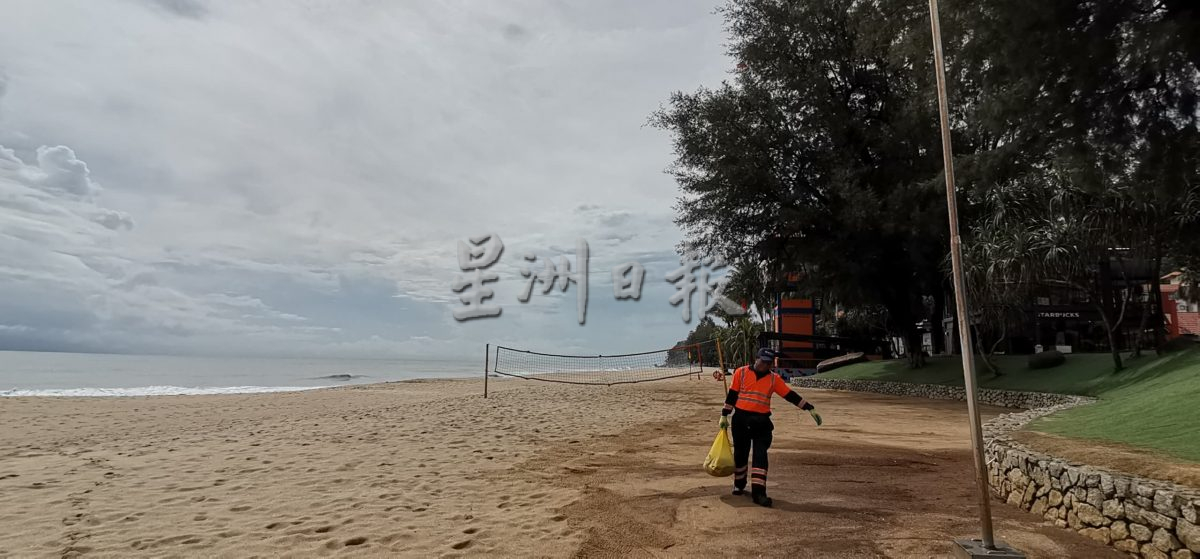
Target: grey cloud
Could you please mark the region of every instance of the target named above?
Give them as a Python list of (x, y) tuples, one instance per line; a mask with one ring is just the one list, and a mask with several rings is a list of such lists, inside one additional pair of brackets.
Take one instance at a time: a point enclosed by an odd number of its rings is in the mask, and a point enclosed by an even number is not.
[(194, 19), (199, 19), (208, 14), (208, 8), (199, 0), (146, 0), (155, 7), (177, 16)]
[(61, 146), (50, 147), (42, 146), (37, 149), (37, 161), (40, 173), (36, 177), (35, 182), (45, 188), (71, 194), (83, 198), (92, 198), (100, 189), (90, 180), (90, 171), (85, 163), (76, 158), (74, 151), (67, 147)]
[(636, 235), (632, 233), (628, 234), (609, 233), (597, 237), (602, 240), (612, 241), (616, 243), (626, 242), (634, 239)]
[[(342, 2), (336, 4), (139, 0), (114, 3), (30, 3), (23, 26), (0, 22), (0, 67), (9, 69), (0, 142), (17, 146), (27, 164), (0, 153), (0, 306), (11, 303), (33, 330), (20, 335), (58, 337), (73, 348), (113, 346), (170, 351), (340, 352), (349, 355), (387, 355), (428, 349), (411, 338), (429, 336), (445, 344), (504, 339), (526, 346), (569, 336), (600, 348), (642, 349), (649, 339), (678, 339), (673, 308), (627, 304), (617, 307), (627, 320), (607, 329), (604, 314), (590, 315), (588, 328), (563, 332), (575, 319), (572, 292), (519, 305), (521, 254), (559, 248), (573, 259), (575, 238), (592, 240), (593, 274), (602, 282), (612, 265), (673, 247), (679, 240), (669, 210), (678, 189), (661, 170), (670, 157), (669, 137), (641, 126), (669, 92), (724, 78), (720, 22), (706, 5), (680, 0), (659, 4), (627, 0), (620, 10), (582, 0), (473, 5), (466, 11), (435, 2)], [(457, 323), (451, 318), (456, 239), (493, 230), (506, 240), (496, 297), (506, 309), (502, 318), (486, 324)], [(212, 293), (256, 299), (264, 306), (232, 306)], [(47, 328), (35, 320), (39, 312), (73, 319)], [(42, 143), (74, 148), (49, 148), (44, 161), (32, 153)], [(27, 304), (60, 294), (54, 304)], [(595, 283), (593, 299), (608, 288)]]
[(293, 325), (306, 318), (271, 308), (259, 299), (245, 295), (191, 293), (177, 285), (164, 284), (148, 264), (130, 258), (116, 249), (118, 230), (127, 230), (133, 221), (127, 213), (99, 206), (95, 196), (100, 190), (90, 182), (88, 168), (68, 147), (37, 149), (37, 165), (24, 164), (11, 150), (0, 147), (0, 205), (7, 211), (0, 213), (0, 294), (0, 309), (8, 321), (17, 318), (28, 328), (0, 332), (0, 348), (30, 348), (87, 349), (122, 340), (113, 346), (145, 351), (184, 348), (206, 343), (210, 348), (231, 347), (226, 337), (242, 338), (236, 343), (263, 343), (264, 339), (290, 344), (339, 331), (316, 325)]
[(131, 217), (126, 213), (114, 210), (106, 209), (100, 209), (91, 217), (94, 221), (111, 230), (130, 229), (134, 228), (134, 223)]
[(522, 42), (526, 40), (530, 37), (530, 32), (527, 28), (517, 24), (510, 23), (503, 26), (502, 31), (504, 38), (509, 41), (516, 42)]

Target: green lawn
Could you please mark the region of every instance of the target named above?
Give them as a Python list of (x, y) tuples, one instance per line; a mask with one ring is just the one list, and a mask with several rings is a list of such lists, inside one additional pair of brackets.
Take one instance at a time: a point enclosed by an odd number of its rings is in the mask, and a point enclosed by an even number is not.
[[(1016, 390), (1080, 394), (1098, 397), (1101, 401), (1093, 405), (1076, 408), (1034, 422), (1030, 427), (1034, 430), (1079, 438), (1111, 441), (1159, 451), (1180, 458), (1200, 462), (1200, 429), (1196, 429), (1196, 419), (1200, 415), (1200, 348), (1161, 356), (1150, 352), (1137, 359), (1126, 361), (1126, 370), (1113, 374), (1111, 356), (1098, 354), (1068, 354), (1066, 364), (1050, 369), (1028, 370), (1025, 357), (998, 357), (997, 363), (1004, 375), (995, 378), (979, 363), (981, 387)], [(873, 380), (938, 384), (962, 385), (961, 358), (938, 357), (931, 359), (925, 369), (909, 370), (906, 361), (872, 362), (850, 366), (820, 376), (826, 378)]]

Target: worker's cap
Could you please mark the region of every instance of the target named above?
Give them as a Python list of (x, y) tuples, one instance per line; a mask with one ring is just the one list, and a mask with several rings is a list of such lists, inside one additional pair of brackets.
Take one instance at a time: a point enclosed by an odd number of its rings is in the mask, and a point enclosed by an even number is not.
[(758, 359), (764, 361), (773, 361), (777, 356), (777, 352), (769, 348), (760, 349), (757, 355)]

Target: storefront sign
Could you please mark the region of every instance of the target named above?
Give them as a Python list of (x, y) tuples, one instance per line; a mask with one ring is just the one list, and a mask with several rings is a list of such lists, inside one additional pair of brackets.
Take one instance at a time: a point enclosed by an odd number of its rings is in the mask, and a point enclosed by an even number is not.
[(1037, 318), (1073, 318), (1077, 319), (1082, 317), (1079, 312), (1071, 311), (1037, 311)]

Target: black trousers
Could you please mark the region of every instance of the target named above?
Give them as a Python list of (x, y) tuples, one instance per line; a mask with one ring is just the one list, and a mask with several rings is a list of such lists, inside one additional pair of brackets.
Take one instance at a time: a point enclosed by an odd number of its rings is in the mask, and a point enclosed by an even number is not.
[[(773, 424), (769, 415), (734, 411), (731, 423), (731, 432), (734, 446), (735, 474), (734, 485), (741, 490), (745, 488), (748, 476), (755, 492), (765, 492), (768, 466), (768, 450), (772, 442)], [(753, 463), (749, 462), (753, 453)]]

